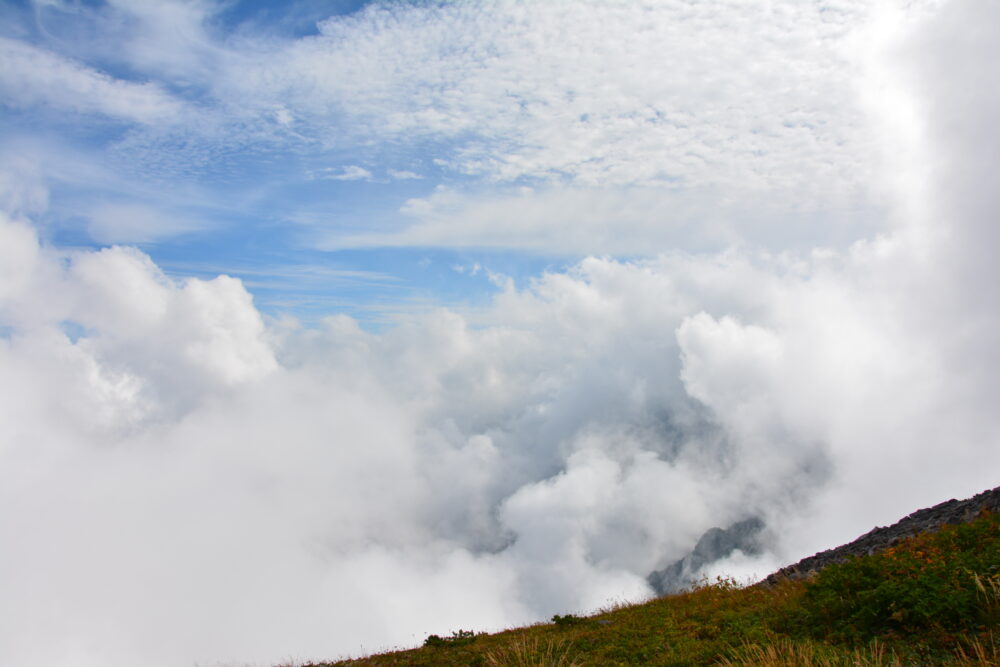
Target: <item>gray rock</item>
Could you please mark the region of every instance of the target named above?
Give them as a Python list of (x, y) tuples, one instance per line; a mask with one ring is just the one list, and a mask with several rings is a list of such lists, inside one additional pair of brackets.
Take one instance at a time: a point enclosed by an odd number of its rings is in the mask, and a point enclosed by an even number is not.
[(705, 532), (688, 555), (665, 568), (650, 573), (646, 580), (658, 595), (662, 595), (679, 592), (688, 589), (696, 580), (699, 573), (705, 566), (729, 556), (736, 550), (740, 550), (749, 555), (755, 555), (761, 552), (758, 536), (764, 527), (764, 523), (759, 517), (752, 517), (733, 524), (727, 529), (715, 527)]
[(929, 508), (918, 510), (889, 527), (877, 527), (847, 544), (821, 552), (781, 569), (765, 578), (757, 585), (772, 586), (783, 580), (796, 580), (810, 577), (828, 565), (843, 562), (852, 556), (870, 555), (884, 550), (901, 540), (924, 532), (937, 530), (946, 525), (956, 525), (974, 520), (982, 511), (1000, 512), (1000, 486), (962, 501), (952, 499)]

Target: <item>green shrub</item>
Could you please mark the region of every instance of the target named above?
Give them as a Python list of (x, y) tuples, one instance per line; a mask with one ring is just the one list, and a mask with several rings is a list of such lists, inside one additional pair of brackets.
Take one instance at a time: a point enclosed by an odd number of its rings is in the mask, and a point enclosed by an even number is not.
[(878, 637), (917, 637), (930, 644), (948, 644), (956, 633), (984, 633), (996, 620), (996, 603), (991, 601), (983, 582), (995, 581), (1000, 574), (1000, 516), (987, 514), (974, 522), (945, 528), (907, 540), (880, 554), (852, 559), (847, 562), (827, 567), (806, 588), (794, 625), (812, 630), (812, 634), (855, 643)]
[(563, 627), (574, 625), (581, 623), (583, 620), (582, 618), (573, 614), (559, 615), (557, 614), (552, 617), (552, 621), (558, 626)]
[(427, 637), (424, 642), (424, 646), (431, 647), (435, 647), (458, 646), (472, 643), (476, 639), (476, 635), (474, 631), (466, 630), (459, 630), (452, 633), (451, 637), (440, 637), (439, 635), (433, 634)]

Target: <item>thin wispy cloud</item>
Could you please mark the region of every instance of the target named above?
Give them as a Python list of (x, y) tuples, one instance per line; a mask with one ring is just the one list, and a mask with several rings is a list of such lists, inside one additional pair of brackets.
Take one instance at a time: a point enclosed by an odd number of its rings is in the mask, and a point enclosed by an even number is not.
[(342, 168), (325, 168), (316, 173), (314, 177), (323, 179), (349, 181), (366, 180), (370, 180), (374, 177), (370, 171), (357, 165), (349, 165)]
[(83, 114), (98, 114), (119, 120), (147, 124), (173, 120), (186, 113), (185, 104), (172, 96), (155, 83), (136, 83), (120, 80), (82, 64), (17, 40), (0, 38), (0, 59), (5, 64), (0, 77), (0, 88), (6, 105), (29, 109), (39, 106)]

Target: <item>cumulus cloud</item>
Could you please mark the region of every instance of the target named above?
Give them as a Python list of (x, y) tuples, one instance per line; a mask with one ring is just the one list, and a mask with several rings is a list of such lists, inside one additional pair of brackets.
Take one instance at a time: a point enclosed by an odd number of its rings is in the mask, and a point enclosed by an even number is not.
[[(314, 330), (262, 319), (238, 280), (171, 282), (139, 251), (122, 248), (68, 254), (39, 243), (29, 225), (5, 219), (2, 245), (16, 262), (4, 261), (3, 342), (3, 512), (5, 660), (83, 664), (314, 658), (419, 641), (427, 634), (463, 627), (494, 628), (650, 594), (644, 576), (685, 556), (705, 530), (756, 516), (773, 528), (762, 558), (734, 562), (748, 573), (803, 554), (920, 505), (994, 483), (996, 422), (979, 404), (956, 405), (950, 396), (971, 371), (949, 355), (949, 329), (914, 331), (882, 306), (907, 296), (880, 284), (886, 255), (913, 262), (907, 249), (859, 247), (846, 256), (789, 259), (676, 255), (634, 263), (589, 258), (567, 274), (546, 274), (525, 290), (508, 287), (485, 312), (427, 312), (379, 335), (340, 315)], [(954, 443), (955, 423), (981, 438)], [(807, 517), (814, 532), (784, 530)], [(886, 470), (895, 475), (892, 498), (885, 498)]]

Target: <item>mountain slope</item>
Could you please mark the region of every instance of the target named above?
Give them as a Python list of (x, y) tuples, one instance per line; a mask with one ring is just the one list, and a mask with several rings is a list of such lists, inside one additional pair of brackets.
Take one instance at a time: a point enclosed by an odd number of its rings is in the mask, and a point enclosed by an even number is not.
[(850, 557), (870, 555), (884, 551), (901, 540), (926, 532), (937, 530), (946, 525), (956, 525), (972, 521), (984, 510), (1000, 514), (1000, 486), (964, 500), (951, 499), (931, 507), (915, 511), (889, 527), (877, 527), (848, 543), (816, 554), (779, 570), (763, 580), (769, 584), (774, 584), (783, 579), (798, 579), (811, 576), (831, 564), (844, 562)]
[(314, 667), (338, 665), (573, 666), (656, 665), (797, 665), (801, 666), (1000, 665), (1000, 513), (996, 512), (1000, 487), (963, 501), (950, 501), (914, 513), (888, 528), (878, 528), (846, 545), (822, 553), (777, 572), (759, 585), (742, 588), (727, 580), (678, 594), (657, 598), (641, 604), (616, 606), (589, 617), (555, 616), (551, 622), (489, 635), (457, 630), (449, 637), (429, 637), (423, 647), (332, 663), (314, 663)]

